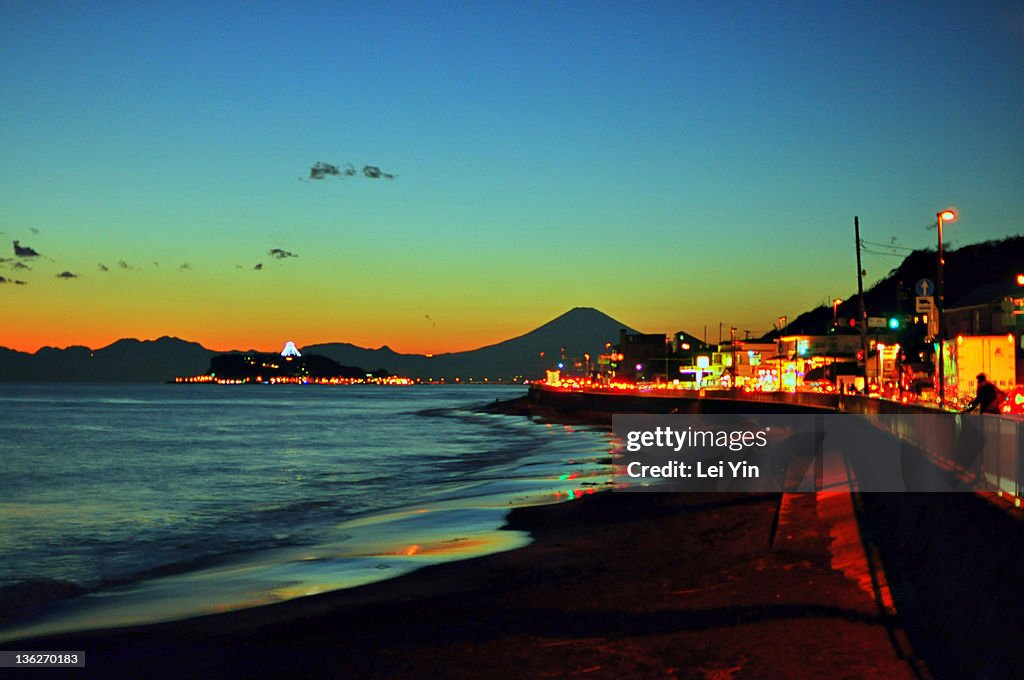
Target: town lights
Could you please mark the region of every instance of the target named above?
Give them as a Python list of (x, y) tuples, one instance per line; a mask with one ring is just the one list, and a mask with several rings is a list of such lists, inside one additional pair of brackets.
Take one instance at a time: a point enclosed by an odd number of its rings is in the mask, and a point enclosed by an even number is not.
[(937, 319), (938, 339), (939, 403), (944, 405), (945, 378), (944, 355), (944, 349), (943, 345), (945, 329), (944, 324), (944, 304), (943, 295), (944, 277), (943, 238), (943, 222), (953, 223), (958, 219), (958, 213), (955, 208), (948, 208), (937, 213), (937, 229), (938, 233), (936, 299), (935, 304)]

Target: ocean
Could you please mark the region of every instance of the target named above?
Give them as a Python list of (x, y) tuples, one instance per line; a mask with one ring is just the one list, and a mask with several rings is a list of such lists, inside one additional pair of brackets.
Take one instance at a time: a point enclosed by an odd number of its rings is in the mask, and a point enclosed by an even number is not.
[(499, 530), (512, 507), (568, 501), (611, 484), (608, 432), (477, 411), (480, 405), (525, 394), (523, 386), (356, 386), (0, 384), (0, 603), (0, 640), (72, 630), (150, 623), (260, 605), (390, 578), (425, 565), (520, 547), (530, 539), (519, 531)]

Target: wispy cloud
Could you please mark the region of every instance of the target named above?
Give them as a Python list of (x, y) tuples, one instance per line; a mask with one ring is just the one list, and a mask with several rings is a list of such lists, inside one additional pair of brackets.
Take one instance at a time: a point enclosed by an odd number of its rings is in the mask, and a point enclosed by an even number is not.
[(272, 257), (279, 260), (296, 257), (298, 257), (298, 255), (286, 250), (279, 248), (274, 248), (269, 250), (267, 254)]
[(110, 269), (105, 265), (99, 262), (98, 266), (98, 270), (102, 272), (106, 272)]
[(118, 267), (123, 270), (132, 270), (137, 269), (123, 260), (119, 260)]
[(185, 262), (180, 265), (178, 269), (181, 271), (190, 270), (191, 268), (191, 264), (187, 262)]
[(33, 268), (19, 261), (14, 261), (10, 268), (17, 270), (31, 270)]
[(28, 282), (21, 280), (7, 279), (6, 277), (0, 276), (0, 284), (26, 285)]
[(55, 275), (55, 277), (65, 279), (70, 279), (77, 278), (79, 276), (69, 271), (64, 271)]
[(40, 257), (40, 254), (32, 248), (27, 246), (21, 246), (18, 240), (13, 241), (14, 254), (19, 257), (30, 257), (28, 258)]
[(259, 271), (263, 269), (263, 264), (261, 263), (257, 263), (253, 268), (255, 271)]

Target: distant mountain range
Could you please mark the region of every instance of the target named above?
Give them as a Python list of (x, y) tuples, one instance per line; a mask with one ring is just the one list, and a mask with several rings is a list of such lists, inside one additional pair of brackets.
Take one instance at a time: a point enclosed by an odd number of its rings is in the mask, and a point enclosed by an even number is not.
[(81, 346), (74, 346), (63, 349), (44, 347), (32, 354), (0, 348), (0, 381), (132, 382), (163, 382), (179, 376), (202, 374), (209, 368), (211, 358), (219, 353), (195, 343), (169, 337), (151, 341), (141, 341), (134, 339), (121, 339), (104, 348), (95, 350)]
[[(512, 380), (518, 376), (537, 378), (560, 360), (563, 346), (567, 357), (581, 357), (588, 352), (595, 362), (607, 342), (618, 343), (620, 330), (637, 331), (593, 308), (575, 308), (524, 335), (474, 350), (429, 356), (397, 353), (386, 346), (371, 350), (346, 343), (319, 344), (301, 348), (300, 352), (325, 356), (345, 366), (358, 366), (370, 371), (383, 369), (391, 373), (416, 378)], [(33, 354), (0, 348), (0, 381), (136, 382), (163, 382), (179, 377), (207, 373), (212, 358), (223, 353), (207, 349), (197, 343), (169, 337), (150, 341), (123, 339), (101, 349), (76, 346), (60, 349), (45, 347)]]

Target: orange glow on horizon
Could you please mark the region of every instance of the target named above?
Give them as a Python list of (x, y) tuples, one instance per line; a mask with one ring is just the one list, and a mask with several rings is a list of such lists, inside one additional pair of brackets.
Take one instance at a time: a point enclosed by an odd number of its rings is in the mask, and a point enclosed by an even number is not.
[(285, 329), (257, 328), (255, 323), (233, 328), (206, 325), (203, 320), (190, 320), (184, 323), (150, 322), (140, 318), (113, 330), (114, 323), (87, 323), (78, 327), (70, 320), (55, 334), (51, 328), (18, 327), (6, 330), (0, 338), (0, 346), (22, 352), (33, 353), (44, 347), (66, 348), (73, 346), (83, 346), (95, 350), (104, 348), (122, 339), (149, 341), (170, 337), (200, 344), (205, 348), (217, 352), (240, 351), (279, 352), (286, 339), (293, 338), (298, 348), (319, 344), (348, 343), (369, 349), (377, 349), (386, 346), (399, 353), (432, 356), (440, 354), (473, 350), (520, 336), (533, 328), (509, 322), (482, 328), (471, 324), (454, 326), (449, 334), (426, 337), (416, 329), (382, 326), (356, 329), (345, 323), (345, 330), (333, 331), (325, 327), (313, 328), (304, 333)]

